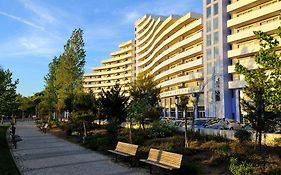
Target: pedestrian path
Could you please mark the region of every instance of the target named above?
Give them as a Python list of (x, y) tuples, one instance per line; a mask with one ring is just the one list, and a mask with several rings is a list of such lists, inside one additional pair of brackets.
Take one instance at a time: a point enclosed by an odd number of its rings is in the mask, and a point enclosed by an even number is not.
[(131, 168), (121, 163), (115, 163), (112, 158), (90, 150), (84, 148), (80, 146), (59, 138), (50, 134), (43, 134), (35, 127), (33, 122), (18, 122), (16, 133), (22, 137), (23, 141), (18, 143), (18, 149), (13, 149), (12, 153), (21, 172), (25, 175), (142, 175), (149, 174), (147, 171), (141, 168)]

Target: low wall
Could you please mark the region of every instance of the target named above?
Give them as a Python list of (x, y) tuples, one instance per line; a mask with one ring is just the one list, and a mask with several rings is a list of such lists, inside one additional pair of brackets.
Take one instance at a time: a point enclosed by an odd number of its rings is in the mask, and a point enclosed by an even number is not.
[[(228, 139), (235, 140), (234, 133), (236, 132), (232, 130), (225, 130), (207, 129), (197, 129), (196, 127), (195, 131), (199, 131), (198, 132), (203, 135), (207, 135), (220, 136)], [(274, 139), (277, 138), (281, 138), (281, 134), (268, 133), (264, 133), (262, 137), (262, 144), (267, 145), (274, 145)], [(252, 135), (252, 139), (254, 142), (255, 138), (255, 134)]]

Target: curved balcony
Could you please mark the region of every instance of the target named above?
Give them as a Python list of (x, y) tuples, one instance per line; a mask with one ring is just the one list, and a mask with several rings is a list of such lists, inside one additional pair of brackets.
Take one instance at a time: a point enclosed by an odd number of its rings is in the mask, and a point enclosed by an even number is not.
[[(158, 42), (160, 38), (158, 37), (157, 37), (162, 30), (163, 33), (163, 30), (162, 29), (171, 22), (172, 22), (172, 18), (170, 17), (168, 17), (157, 29), (154, 33), (152, 37), (151, 37), (146, 45), (148, 45), (152, 44), (150, 48), (145, 52), (141, 54), (139, 54), (137, 58), (138, 60), (141, 59), (142, 59), (153, 50), (155, 46)], [(138, 47), (138, 42), (137, 45), (136, 47)]]
[[(144, 56), (148, 55), (153, 49), (154, 51), (155, 49), (154, 54), (156, 53), (167, 44), (171, 41), (173, 40), (171, 39), (167, 39), (169, 40), (162, 42), (156, 49), (155, 47), (167, 34), (173, 30), (179, 25), (182, 24), (178, 22), (186, 22), (184, 21), (176, 21), (175, 23), (170, 26), (165, 30), (164, 30), (160, 35), (157, 33), (161, 31), (163, 27), (159, 27), (153, 36), (150, 40), (151, 43), (153, 40), (153, 45), (151, 46), (149, 50), (148, 50), (144, 53), (140, 55), (139, 54), (137, 59), (140, 60), (144, 58)], [(192, 29), (198, 29), (199, 26), (203, 27), (202, 26), (202, 20), (201, 18), (199, 19), (195, 19), (195, 21), (189, 24), (185, 27), (184, 26), (186, 33), (189, 32), (191, 33), (194, 32), (197, 32)], [(180, 19), (185, 19), (185, 21), (188, 16), (189, 18), (187, 19), (189, 19), (191, 15), (187, 15), (185, 16)], [(190, 20), (194, 20), (192, 17)], [(158, 38), (154, 38), (158, 35), (160, 36), (156, 37)], [(165, 21), (167, 21), (166, 19)], [(175, 39), (174, 37), (173, 39)]]
[(163, 82), (157, 85), (162, 88), (165, 87), (181, 83), (186, 82), (192, 81), (200, 79), (203, 79), (203, 73), (191, 73), (193, 74), (178, 77), (167, 81)]
[[(178, 54), (178, 55), (175, 56), (164, 61), (160, 64), (156, 66), (152, 69), (151, 73), (153, 74), (158, 70), (164, 67), (177, 61), (181, 59), (182, 58), (195, 56), (193, 55), (198, 54), (203, 51), (202, 49), (202, 45), (200, 45), (195, 47)], [(152, 63), (148, 65), (148, 66), (142, 69), (142, 71), (146, 71), (153, 67), (157, 62), (163, 58), (168, 54), (170, 53), (168, 49), (167, 52), (164, 52), (160, 55), (155, 58)], [(180, 47), (178, 47), (173, 48), (176, 49)]]
[(141, 45), (143, 40), (146, 40), (144, 39), (148, 37), (147, 36), (151, 35), (152, 31), (154, 30), (155, 26), (157, 26), (160, 22), (161, 21), (160, 18), (156, 20), (155, 19), (151, 19), (149, 24), (147, 28), (140, 34), (138, 35), (137, 39), (140, 40), (142, 40), (137, 44)]
[(142, 30), (145, 28), (152, 18), (152, 16), (151, 15), (147, 16), (146, 14), (147, 18), (143, 20), (145, 21), (144, 22), (136, 28), (136, 32), (140, 33), (141, 35)]
[(123, 59), (129, 58), (134, 56), (134, 55), (131, 51), (131, 53), (124, 55), (123, 55), (119, 57), (111, 58), (106, 60), (102, 60), (103, 65), (104, 64), (113, 62), (118, 61), (125, 60)]
[(97, 70), (102, 70), (110, 68), (114, 68), (118, 67), (122, 66), (120, 67), (127, 65), (133, 64), (133, 60), (129, 60), (127, 61), (118, 63), (109, 65), (105, 65), (97, 67), (94, 67), (95, 72)]
[(95, 72), (92, 74), (95, 76), (102, 75), (106, 75), (110, 74), (119, 73), (127, 71), (132, 71), (132, 67), (129, 67), (125, 69), (118, 69), (109, 71)]
[[(186, 63), (182, 64), (171, 69), (168, 69), (168, 70), (161, 73), (155, 76), (154, 79), (156, 81), (166, 76), (174, 74), (174, 73), (186, 70), (188, 70), (195, 67), (203, 66), (203, 60), (201, 57), (200, 59)], [(158, 69), (155, 68), (151, 73), (154, 74)]]
[[(268, 32), (272, 31), (277, 30), (277, 29), (280, 25), (280, 20), (278, 20), (270, 23), (255, 27), (250, 28), (250, 29), (227, 36), (227, 41), (230, 43), (241, 42), (249, 40), (249, 38), (256, 38), (254, 32), (255, 31), (259, 31)], [(281, 6), (280, 7), (281, 9)]]
[(182, 95), (195, 93), (202, 92), (204, 91), (200, 91), (200, 88), (198, 87), (188, 87), (190, 88), (185, 88), (174, 90), (169, 91), (161, 93), (160, 96), (160, 98), (162, 98), (174, 96), (178, 96)]
[(228, 88), (231, 89), (240, 89), (245, 87), (246, 85), (246, 81), (244, 80), (237, 80), (233, 81), (229, 81), (228, 84)]
[(227, 21), (227, 27), (241, 26), (244, 22), (245, 25), (248, 24), (256, 22), (260, 20), (269, 18), (272, 16), (276, 16), (280, 14), (281, 5), (281, 1), (279, 1), (275, 3), (267, 6), (263, 8), (258, 9), (248, 13), (249, 14), (242, 15), (238, 17), (231, 19)]
[(246, 9), (248, 9), (252, 7), (254, 7), (260, 4), (260, 3), (268, 1), (269, 0), (249, 0), (245, 1), (237, 1), (227, 6), (227, 12), (233, 12), (242, 11)]
[(109, 55), (114, 56), (124, 54), (124, 53), (129, 52), (134, 50), (134, 48), (132, 45), (131, 47), (127, 47), (129, 48), (122, 49), (118, 51), (113, 52)]

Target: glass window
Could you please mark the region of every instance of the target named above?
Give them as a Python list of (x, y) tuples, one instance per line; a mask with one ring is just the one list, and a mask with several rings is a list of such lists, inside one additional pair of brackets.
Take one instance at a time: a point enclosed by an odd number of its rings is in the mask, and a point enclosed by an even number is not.
[(210, 46), (212, 42), (211, 39), (212, 41), (211, 36), (211, 34), (210, 34), (208, 35), (207, 36), (207, 46)]
[(209, 75), (213, 74), (213, 67), (212, 63), (208, 63), (207, 66), (207, 74)]
[(206, 26), (207, 24), (207, 32), (210, 32), (211, 30), (211, 21), (209, 21), (211, 20), (207, 21)]
[(218, 47), (214, 47), (214, 59), (217, 60), (219, 59), (219, 51)]
[(220, 62), (221, 61), (217, 60), (215, 62), (215, 72), (218, 74), (220, 74), (221, 67)]
[(207, 49), (207, 60), (210, 60), (212, 57), (212, 50), (211, 49)]
[(217, 15), (218, 13), (218, 3), (214, 4), (214, 15)]
[(214, 18), (213, 23), (213, 27), (214, 31), (216, 29), (218, 29), (218, 18)]
[(207, 0), (207, 5), (211, 3), (211, 0)]
[(214, 34), (214, 44), (217, 44), (219, 41), (219, 34), (220, 33), (216, 32)]
[(207, 17), (208, 19), (211, 15), (211, 7), (208, 7), (207, 10)]
[[(212, 91), (208, 91), (208, 101), (211, 102), (213, 101), (212, 98), (213, 100), (212, 95), (213, 95)], [(213, 108), (210, 108), (210, 112), (211, 110)]]

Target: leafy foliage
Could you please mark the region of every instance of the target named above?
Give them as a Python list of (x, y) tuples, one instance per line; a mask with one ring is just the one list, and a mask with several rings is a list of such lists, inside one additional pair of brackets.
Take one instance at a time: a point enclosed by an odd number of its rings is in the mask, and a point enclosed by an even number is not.
[[(259, 148), (261, 149), (261, 142), (262, 132), (269, 130), (276, 125), (278, 118), (281, 118), (281, 100), (280, 102), (281, 94), (281, 55), (276, 52), (276, 48), (279, 44), (278, 40), (272, 36), (266, 33), (259, 31), (254, 32), (260, 43), (260, 48), (259, 52), (255, 55), (255, 61), (259, 64), (258, 68), (253, 70), (249, 70), (241, 64), (237, 63), (235, 69), (236, 71), (244, 76), (247, 83), (246, 87), (243, 90), (244, 94), (250, 99), (242, 99), (242, 105), (243, 109), (247, 112), (246, 118), (250, 121), (253, 127), (257, 131)], [(281, 28), (279, 28), (279, 38), (281, 33)]]
[(130, 89), (130, 94), (132, 99), (129, 110), (129, 115), (134, 117), (136, 120), (140, 122), (144, 130), (144, 125), (146, 117), (147, 118), (149, 118), (153, 120), (158, 119), (161, 114), (161, 107), (159, 106), (160, 96), (159, 98), (160, 92), (160, 88), (159, 88), (151, 75), (147, 75), (139, 74), (137, 80), (132, 83)]
[(253, 175), (254, 169), (252, 164), (248, 164), (248, 163), (244, 161), (240, 164), (238, 164), (238, 162), (237, 158), (232, 157), (230, 160), (230, 165), (229, 169), (233, 175)]
[(16, 91), (17, 85), (19, 81), (17, 79), (14, 83), (12, 80), (12, 73), (8, 70), (4, 70), (1, 66), (0, 68), (0, 115), (11, 115), (16, 111), (17, 107), (17, 102), (16, 100), (17, 96)]
[(148, 129), (148, 137), (151, 138), (160, 138), (169, 137), (173, 135), (174, 134), (176, 130), (175, 126), (172, 125), (164, 122), (162, 121), (156, 121), (152, 123), (152, 127)]
[(234, 135), (234, 137), (238, 139), (240, 143), (243, 143), (245, 141), (250, 141), (251, 139), (251, 133), (249, 131), (245, 130), (237, 130)]

